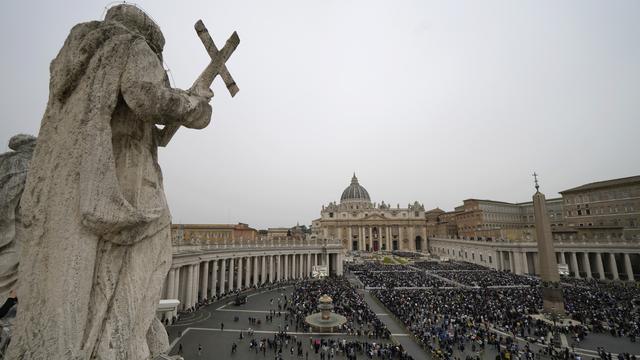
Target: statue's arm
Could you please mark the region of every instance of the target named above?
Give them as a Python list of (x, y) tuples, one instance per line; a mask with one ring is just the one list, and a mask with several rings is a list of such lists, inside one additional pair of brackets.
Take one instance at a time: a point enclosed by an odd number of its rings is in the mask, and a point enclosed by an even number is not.
[(133, 112), (142, 120), (162, 125), (180, 125), (198, 129), (206, 127), (211, 119), (212, 109), (207, 98), (191, 95), (187, 91), (171, 88), (168, 84), (163, 66), (158, 57), (143, 40), (138, 40), (133, 45), (128, 58), (127, 65), (121, 79), (121, 92), (126, 103)]

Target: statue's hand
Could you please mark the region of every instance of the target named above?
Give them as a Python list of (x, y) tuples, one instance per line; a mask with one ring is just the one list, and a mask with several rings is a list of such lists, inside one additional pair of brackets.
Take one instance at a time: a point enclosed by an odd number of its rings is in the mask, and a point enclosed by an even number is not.
[(212, 99), (214, 95), (213, 91), (209, 88), (201, 87), (190, 93), (190, 95), (194, 97), (206, 99), (208, 103), (211, 99)]
[[(206, 97), (199, 95), (190, 95), (189, 99), (192, 105), (192, 110), (187, 116), (184, 121), (183, 126), (190, 128), (199, 129), (206, 127), (209, 123), (211, 119), (212, 109), (209, 103), (211, 97)], [(213, 96), (213, 92), (209, 91), (210, 95)]]

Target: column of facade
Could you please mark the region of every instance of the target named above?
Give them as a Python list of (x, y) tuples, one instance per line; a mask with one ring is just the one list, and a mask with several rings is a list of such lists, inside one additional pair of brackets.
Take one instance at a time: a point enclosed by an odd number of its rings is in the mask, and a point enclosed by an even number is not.
[(403, 249), (402, 246), (404, 238), (404, 234), (403, 227), (404, 226), (400, 225), (398, 227), (398, 249), (401, 250), (405, 250), (407, 249)]
[(582, 254), (583, 259), (583, 263), (584, 269), (586, 274), (585, 275), (587, 279), (592, 279), (591, 265), (590, 264), (589, 253), (587, 252), (583, 252)]
[(578, 265), (576, 252), (574, 251), (575, 252), (571, 252), (571, 268), (573, 269), (575, 278), (580, 278), (579, 270)]
[(629, 253), (623, 253), (625, 271), (627, 276), (627, 281), (633, 281), (635, 280), (633, 270), (632, 264), (631, 262)]
[(386, 251), (390, 251), (391, 249), (391, 230), (390, 226), (385, 226), (385, 231), (386, 237), (385, 241), (386, 245)]
[(510, 265), (510, 271), (515, 274), (516, 273), (515, 262), (514, 253), (510, 251), (511, 252), (508, 252), (509, 259)]
[(596, 267), (596, 271), (597, 269), (599, 279), (603, 280), (607, 277), (605, 275), (604, 268), (602, 259), (602, 255), (600, 252), (596, 252), (598, 253), (595, 253)]
[(617, 267), (617, 263), (615, 258), (615, 254), (613, 253), (609, 253), (609, 265), (610, 271), (613, 277), (613, 280), (619, 280), (619, 276)]
[(527, 253), (528, 252), (523, 252), (521, 253), (522, 263), (522, 272), (525, 274), (529, 274), (528, 258)]
[(408, 229), (408, 234), (409, 240), (408, 238), (409, 244), (409, 249), (413, 251), (414, 251), (418, 250), (416, 248), (415, 238), (416, 238), (415, 232), (415, 228), (412, 224)]
[(353, 243), (353, 234), (352, 227), (350, 224), (347, 231), (348, 235), (347, 250), (352, 250), (353, 248), (352, 241)]
[(369, 250), (371, 251), (375, 250), (373, 248), (373, 235), (372, 226), (369, 226), (368, 230), (369, 236), (369, 242), (368, 240), (369, 246)]
[(230, 291), (234, 290), (235, 286), (234, 281), (235, 263), (234, 265), (235, 259), (230, 257), (229, 261), (229, 265), (228, 284), (228, 290)]
[(218, 269), (218, 260), (216, 259), (211, 262), (211, 280), (210, 286), (211, 290), (210, 290), (212, 298), (216, 296), (217, 294), (217, 289)]
[(495, 257), (495, 269), (499, 271), (503, 270), (502, 268), (502, 264), (501, 253), (499, 250), (496, 250)]

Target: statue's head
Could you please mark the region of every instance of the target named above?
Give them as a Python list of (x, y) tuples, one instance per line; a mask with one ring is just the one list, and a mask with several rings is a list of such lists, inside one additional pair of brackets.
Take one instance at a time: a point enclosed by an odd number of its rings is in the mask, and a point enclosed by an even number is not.
[(9, 148), (15, 151), (24, 150), (22, 149), (31, 148), (35, 146), (37, 138), (31, 135), (23, 134), (19, 134), (10, 138), (9, 143)]
[(149, 16), (136, 6), (125, 4), (110, 7), (105, 16), (105, 21), (113, 21), (121, 24), (130, 30), (139, 34), (144, 37), (151, 48), (159, 55), (161, 54), (165, 43), (165, 40), (159, 27)]

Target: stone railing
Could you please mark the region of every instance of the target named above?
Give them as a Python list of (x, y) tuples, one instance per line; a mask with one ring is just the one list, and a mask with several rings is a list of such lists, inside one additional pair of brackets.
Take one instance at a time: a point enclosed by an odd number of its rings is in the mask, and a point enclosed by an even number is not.
[(280, 248), (294, 249), (299, 248), (299, 249), (325, 247), (336, 248), (342, 248), (341, 240), (325, 239), (315, 239), (313, 240), (247, 240), (225, 241), (219, 242), (212, 244), (181, 244), (172, 246), (173, 253), (205, 251), (243, 250), (263, 250), (267, 249), (274, 250)]

